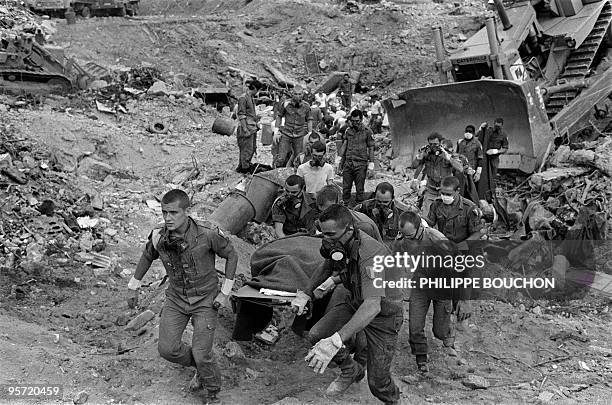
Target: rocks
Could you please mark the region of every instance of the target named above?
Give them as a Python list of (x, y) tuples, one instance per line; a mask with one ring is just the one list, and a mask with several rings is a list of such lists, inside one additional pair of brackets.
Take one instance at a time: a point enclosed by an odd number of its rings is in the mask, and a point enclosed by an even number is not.
[(137, 316), (128, 323), (125, 329), (131, 331), (136, 331), (140, 329), (150, 321), (154, 318), (155, 314), (152, 310), (146, 310)]
[(77, 174), (80, 176), (85, 176), (91, 179), (99, 181), (103, 181), (108, 175), (113, 173), (114, 171), (113, 167), (103, 162), (97, 160), (90, 157), (85, 157), (79, 164), (77, 168)]
[(170, 92), (165, 82), (161, 81), (157, 81), (153, 83), (153, 84), (147, 91), (148, 96), (149, 95), (156, 96), (168, 96)]
[(232, 361), (236, 363), (241, 364), (246, 363), (246, 357), (240, 345), (236, 342), (231, 341), (226, 344), (225, 349), (225, 355)]
[(532, 308), (531, 312), (535, 314), (536, 315), (541, 316), (542, 314), (542, 310), (540, 306), (535, 306), (537, 307)]
[(490, 385), (489, 381), (483, 377), (470, 374), (464, 380), (463, 378), (462, 384), (467, 387), (473, 389), (486, 389), (491, 386)]
[(82, 391), (78, 393), (73, 400), (73, 402), (75, 405), (79, 405), (84, 404), (87, 402), (88, 398), (88, 394), (86, 391)]
[(542, 403), (547, 403), (551, 401), (554, 397), (555, 395), (554, 393), (547, 391), (543, 391), (545, 392), (540, 393), (538, 397), (538, 400)]
[(532, 189), (536, 191), (551, 192), (557, 189), (562, 181), (569, 178), (581, 176), (590, 170), (583, 167), (568, 167), (566, 168), (552, 168), (540, 173), (534, 173), (529, 179), (529, 183)]
[(115, 321), (115, 324), (118, 326), (126, 326), (129, 322), (129, 316), (126, 314), (120, 314)]

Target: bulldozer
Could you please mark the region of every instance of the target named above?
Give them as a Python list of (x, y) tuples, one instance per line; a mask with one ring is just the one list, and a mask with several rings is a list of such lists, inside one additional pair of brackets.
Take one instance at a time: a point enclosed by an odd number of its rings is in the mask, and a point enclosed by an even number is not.
[(496, 0), (488, 2), (496, 12), (488, 11), (483, 28), (466, 40), (461, 48), (449, 55), (444, 45), (442, 29), (438, 26), (432, 29), (436, 55), (435, 67), (439, 74), (440, 84), (408, 90), (382, 102), (387, 112), (392, 139), (394, 156), (413, 160), (430, 133), (438, 132), (450, 139), (458, 138), (468, 124), (476, 125), (502, 117), (509, 142), (508, 152), (500, 156), (499, 169), (517, 169), (528, 174), (540, 167), (554, 144), (555, 138), (573, 135), (579, 128), (583, 119), (612, 93), (612, 68), (608, 68), (606, 54), (612, 43), (610, 24), (612, 17), (612, 0), (520, 0), (508, 1)]
[(46, 47), (35, 41), (34, 35), (26, 33), (19, 33), (5, 36), (0, 38), (0, 93), (4, 92), (14, 94), (41, 94), (56, 93), (63, 94), (74, 90), (87, 88), (88, 83), (91, 79), (90, 75), (71, 59), (66, 58), (61, 48)]

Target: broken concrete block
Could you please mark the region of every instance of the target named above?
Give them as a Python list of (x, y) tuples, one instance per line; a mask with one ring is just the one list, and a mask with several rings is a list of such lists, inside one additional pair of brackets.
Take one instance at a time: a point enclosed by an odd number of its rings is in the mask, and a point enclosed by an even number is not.
[(226, 344), (225, 349), (225, 354), (228, 358), (234, 362), (238, 363), (242, 363), (246, 362), (246, 357), (240, 345), (236, 342), (231, 341)]
[(137, 316), (128, 323), (126, 327), (126, 330), (136, 331), (140, 329), (151, 320), (153, 319), (155, 315), (153, 311), (147, 310)]
[(165, 96), (169, 94), (169, 90), (165, 82), (161, 81), (156, 81), (147, 91), (148, 96), (149, 95), (160, 96)]
[(542, 402), (540, 403), (547, 403), (551, 401), (554, 398), (555, 394), (551, 392), (545, 391), (541, 393), (540, 393), (538, 397), (538, 400)]
[(551, 192), (557, 189), (563, 180), (574, 177), (581, 176), (590, 170), (583, 167), (568, 167), (566, 168), (552, 168), (540, 173), (534, 173), (529, 179), (529, 183), (532, 189), (534, 190), (546, 192)]
[(83, 175), (91, 179), (99, 181), (103, 181), (108, 175), (114, 172), (114, 169), (109, 165), (103, 162), (94, 159), (90, 157), (85, 157), (79, 164), (77, 168), (77, 173), (79, 176)]
[(489, 388), (490, 384), (487, 379), (483, 377), (469, 374), (462, 382), (462, 384), (467, 387), (473, 389), (484, 389)]
[(74, 397), (73, 402), (76, 405), (81, 405), (86, 403), (88, 399), (88, 393), (85, 391), (81, 391)]
[(561, 145), (552, 155), (549, 161), (549, 164), (554, 167), (562, 167), (568, 165), (569, 159), (571, 152), (569, 145)]

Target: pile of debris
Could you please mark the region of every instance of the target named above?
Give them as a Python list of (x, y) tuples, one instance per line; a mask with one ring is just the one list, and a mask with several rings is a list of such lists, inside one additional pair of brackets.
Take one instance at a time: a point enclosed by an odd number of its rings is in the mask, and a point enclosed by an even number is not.
[(40, 271), (51, 263), (66, 265), (75, 260), (91, 264), (94, 268), (94, 275), (110, 274), (116, 263), (116, 259), (100, 254), (117, 235), (117, 231), (109, 226), (110, 220), (103, 216), (104, 203), (98, 192), (94, 190), (84, 193), (75, 187), (76, 177), (62, 170), (71, 170), (54, 164), (51, 154), (28, 141), (16, 137), (11, 127), (5, 124), (0, 126), (0, 216), (0, 267), (10, 270), (10, 274), (27, 277)]
[[(534, 174), (518, 189), (500, 199), (509, 216), (521, 219), (526, 232), (539, 231), (546, 233), (548, 239), (606, 239), (606, 224), (612, 214), (612, 155), (610, 151), (612, 141), (609, 137), (601, 136), (598, 140), (562, 145), (548, 158), (548, 169)], [(575, 229), (586, 225), (590, 230), (590, 235), (577, 235)], [(594, 214), (581, 221), (579, 219), (585, 210)]]
[(39, 16), (36, 15), (16, 2), (9, 1), (0, 6), (0, 34), (5, 34), (26, 33), (35, 34), (38, 32), (42, 33), (46, 37), (52, 35), (57, 30), (53, 27), (55, 23), (49, 20), (41, 20)]

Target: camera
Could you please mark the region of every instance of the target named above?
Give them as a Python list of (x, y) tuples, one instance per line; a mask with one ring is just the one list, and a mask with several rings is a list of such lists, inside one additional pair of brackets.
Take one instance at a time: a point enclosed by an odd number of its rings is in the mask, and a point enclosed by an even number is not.
[(420, 148), (419, 151), (420, 152), (427, 154), (439, 154), (441, 151), (442, 150), (441, 145), (432, 145), (428, 144)]

